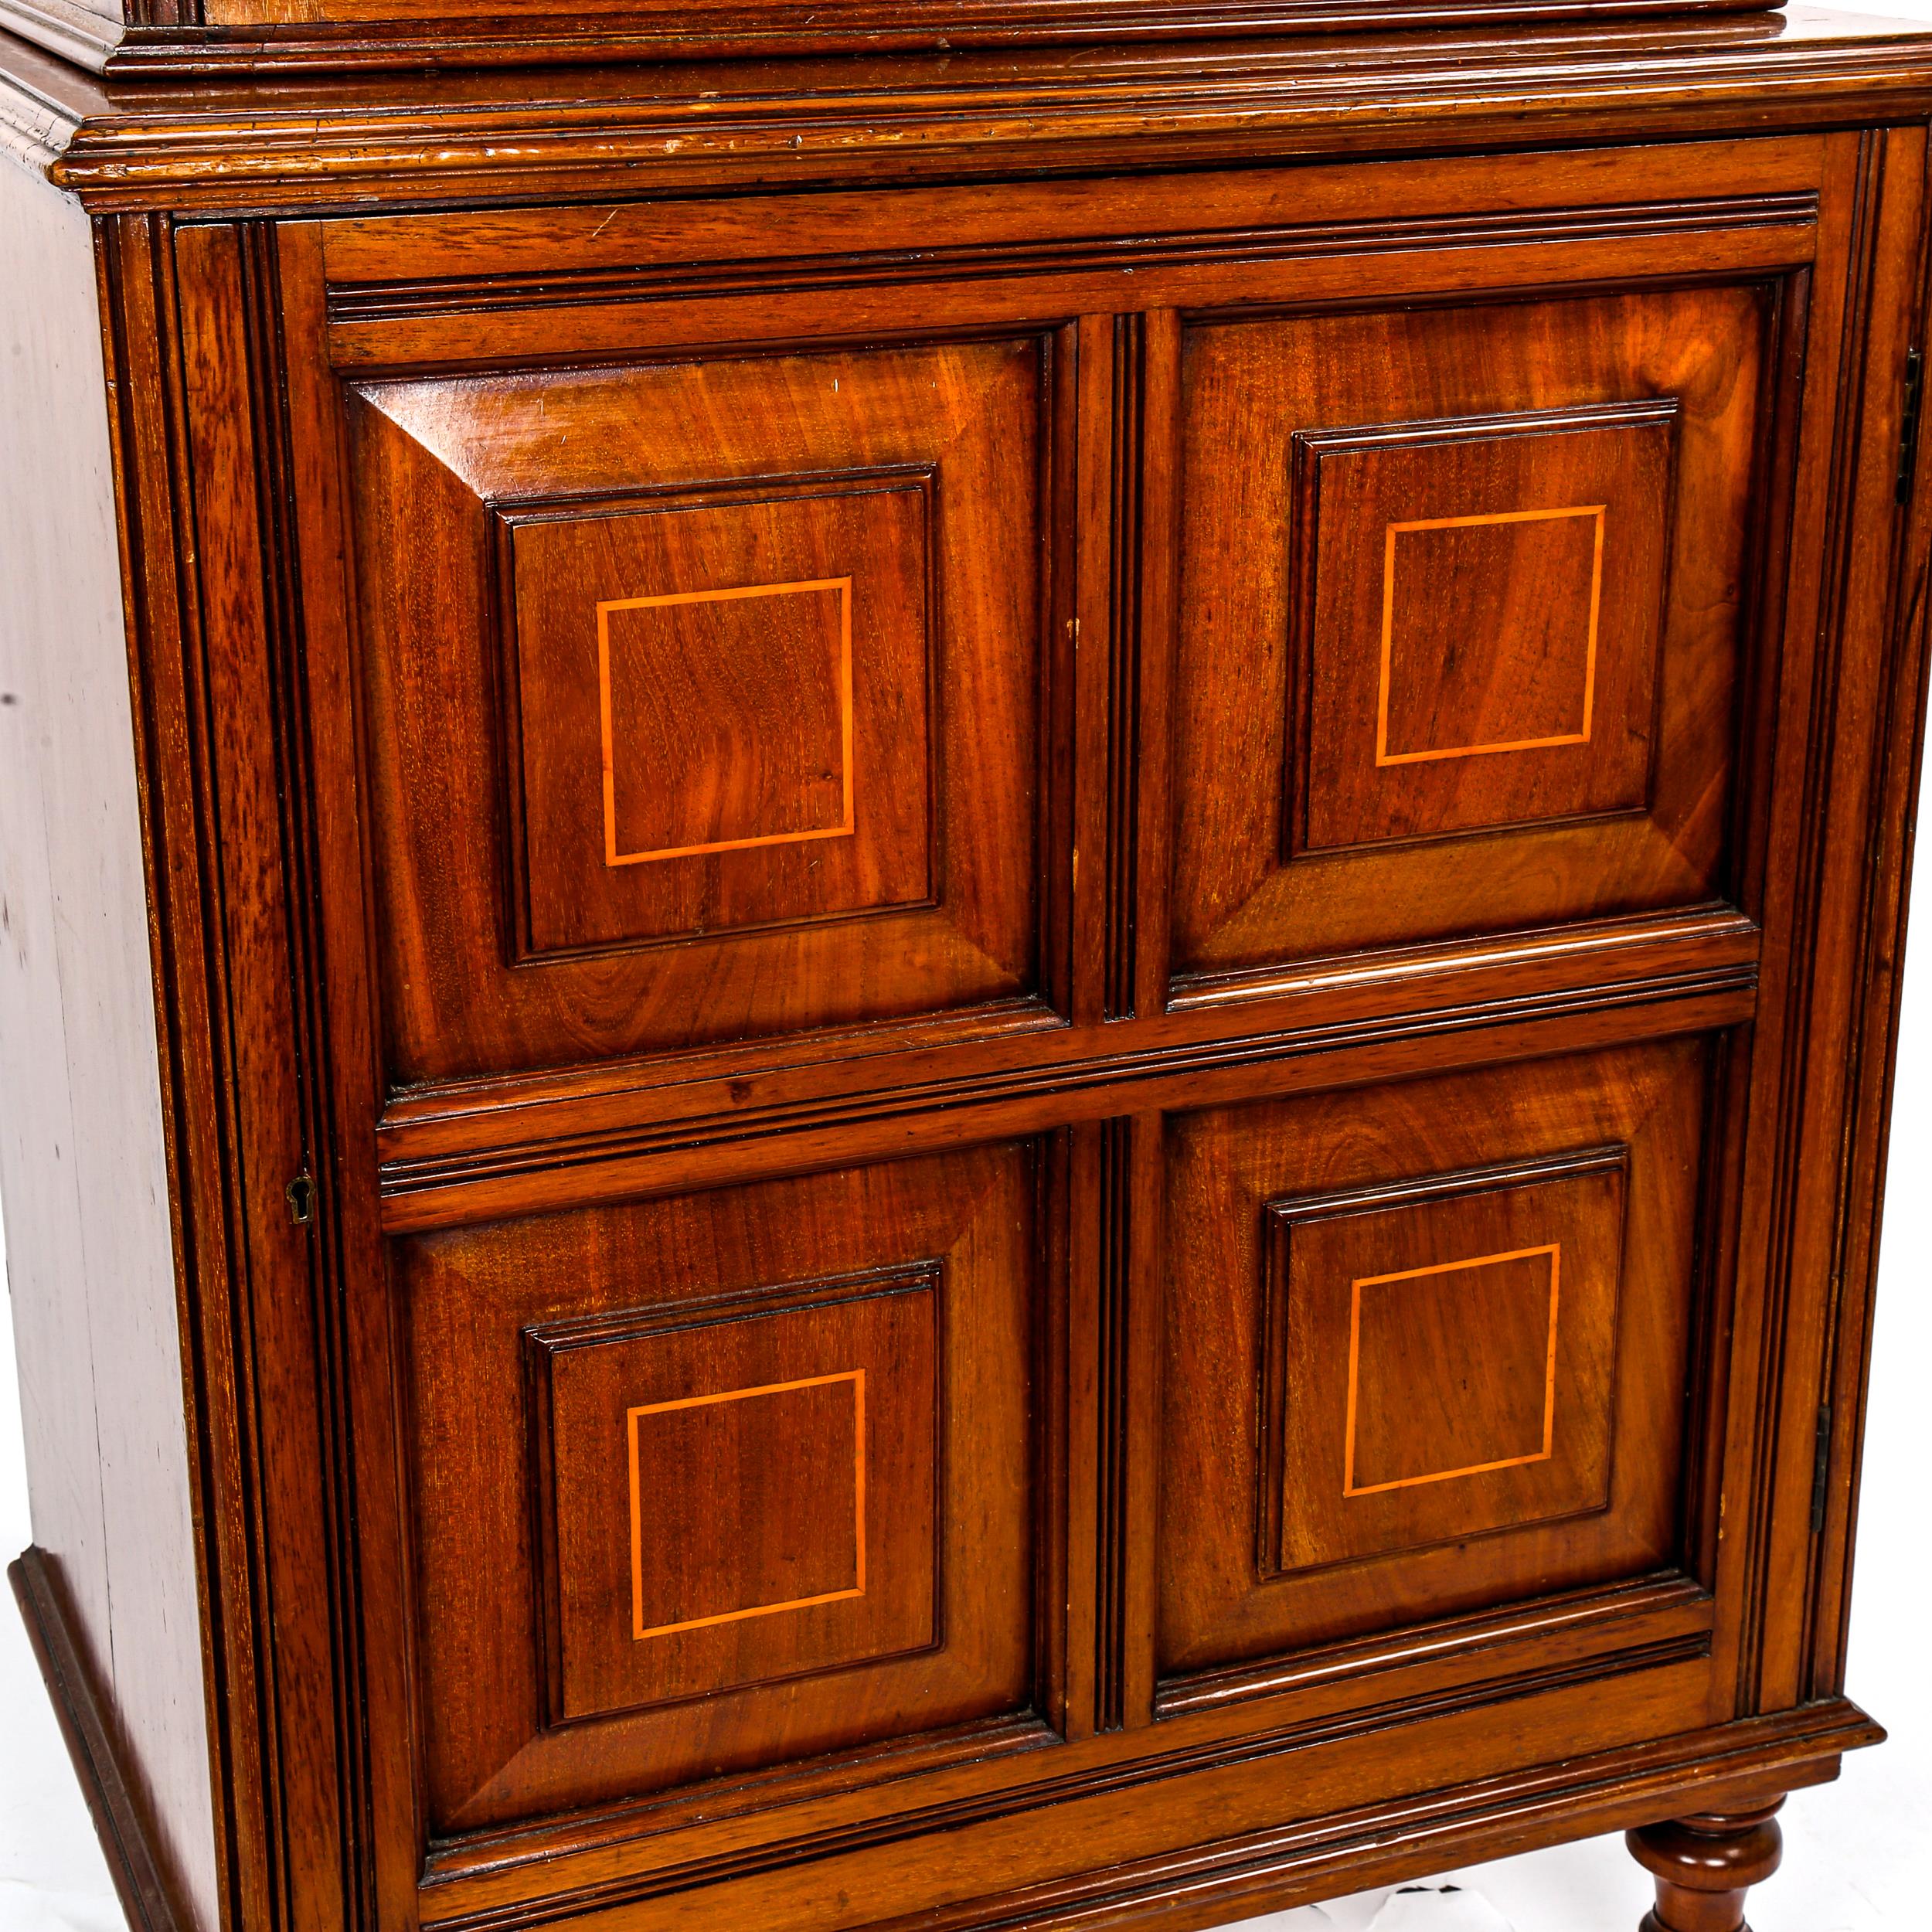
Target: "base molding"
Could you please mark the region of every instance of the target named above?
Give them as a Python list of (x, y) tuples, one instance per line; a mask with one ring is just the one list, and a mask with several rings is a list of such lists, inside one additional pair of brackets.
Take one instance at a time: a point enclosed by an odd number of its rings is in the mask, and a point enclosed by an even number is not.
[[(1740, 1812), (1777, 1803), (1787, 1792), (1834, 1781), (1844, 1752), (1884, 1740), (1885, 1731), (1849, 1700), (1838, 1699), (1539, 1770), (1186, 1851), (911, 1917), (877, 1922), (869, 1932), (1084, 1932), (1158, 1925), (1165, 1932), (1185, 1932), (1428, 1877), (1444, 1871), (1617, 1832), (1705, 1810)], [(436, 1932), (485, 1932), (485, 1923), (452, 1920)], [(507, 1932), (508, 1921), (489, 1923), (486, 1932)]]
[(106, 1715), (106, 1705), (96, 1689), (74, 1631), (74, 1622), (54, 1560), (39, 1548), (30, 1548), (9, 1566), (8, 1576), (131, 1932), (192, 1932), (174, 1906), (153, 1852), (148, 1828), (118, 1755)]
[[(1271, 1832), (975, 1901), (909, 1921), (879, 1921), (876, 1932), (916, 1923), (926, 1932), (981, 1928), (1125, 1927), (1155, 1922), (1175, 1932), (1427, 1876), (1444, 1869), (1700, 1813), (1741, 1813), (1836, 1777), (1843, 1753), (1883, 1740), (1884, 1730), (1847, 1699), (1836, 1699), (1542, 1770), (1533, 1770), (1345, 1816), (1294, 1822)], [(9, 1576), (131, 1932), (193, 1932), (172, 1903), (80, 1647), (54, 1560), (33, 1547), (9, 1566)], [(474, 1921), (474, 1927), (560, 1923), (573, 1911), (610, 1910), (631, 1888), (617, 1885)], [(458, 1917), (444, 1922), (447, 1932), (466, 1926)]]

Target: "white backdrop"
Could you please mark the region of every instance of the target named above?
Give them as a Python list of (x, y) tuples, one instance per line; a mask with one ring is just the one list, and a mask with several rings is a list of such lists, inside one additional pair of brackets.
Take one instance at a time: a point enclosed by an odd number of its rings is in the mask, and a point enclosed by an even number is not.
[[(1932, 1301), (1926, 1282), (1932, 1243), (1932, 835), (1929, 834), (1913, 911), (1884, 1243), (1849, 1692), (1893, 1731), (1889, 1744), (1851, 1757), (1840, 1784), (1797, 1795), (1786, 1810), (1786, 1869), (1754, 1896), (1755, 1932), (1920, 1932), (1932, 1919), (1923, 1858), (1932, 1806), (1932, 1679), (1923, 1631), (1932, 1581), (1923, 1480), (1932, 1460), (1932, 1407), (1922, 1388), (1925, 1365), (1932, 1362)], [(0, 1604), (0, 1932), (121, 1932), (124, 1923), (22, 1628), (9, 1604)], [(1631, 1932), (1647, 1902), (1648, 1882), (1615, 1840), (1601, 1840), (1452, 1874), (1427, 1891), (1372, 1894), (1251, 1922), (1249, 1932)], [(9, 1556), (30, 1540), (10, 1325), (0, 1324), (0, 1552)], [(1872, 11), (1932, 20), (1932, 0), (1893, 0)]]

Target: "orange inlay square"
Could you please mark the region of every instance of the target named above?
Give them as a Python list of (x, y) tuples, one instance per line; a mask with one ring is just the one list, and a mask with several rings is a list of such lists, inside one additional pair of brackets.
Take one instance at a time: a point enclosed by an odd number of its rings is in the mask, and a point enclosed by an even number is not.
[(1352, 1498), (1547, 1461), (1553, 1454), (1556, 1400), (1560, 1243), (1550, 1243), (1357, 1278), (1352, 1281), (1343, 1494)]
[(855, 832), (852, 578), (839, 577), (602, 600), (597, 604), (605, 865), (610, 867), (845, 836)]
[[(866, 1372), (853, 1370), (633, 1407), (628, 1410), (633, 1636), (639, 1641), (862, 1597), (866, 1593)], [(695, 1573), (706, 1579), (706, 1601), (688, 1600), (684, 1594)], [(695, 1542), (702, 1542), (707, 1560), (700, 1566), (686, 1561)], [(849, 1482), (849, 1511), (830, 1506)]]
[[(1607, 505), (1596, 505), (1392, 522), (1386, 527), (1375, 764), (1381, 767), (1589, 743), (1591, 735), (1597, 674)], [(1468, 741), (1438, 742), (1444, 721), (1498, 723), (1502, 728)], [(1502, 630), (1516, 634), (1517, 654), (1503, 652)], [(1444, 597), (1460, 622), (1445, 624)], [(1522, 652), (1525, 641), (1540, 641), (1540, 651)]]

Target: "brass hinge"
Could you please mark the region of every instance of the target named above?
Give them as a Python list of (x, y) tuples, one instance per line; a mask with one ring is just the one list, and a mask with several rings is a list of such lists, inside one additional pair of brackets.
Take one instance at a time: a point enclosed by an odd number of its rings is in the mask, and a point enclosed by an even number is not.
[(1897, 475), (1896, 481), (1896, 499), (1902, 505), (1910, 497), (1923, 398), (1923, 359), (1920, 351), (1915, 349), (1906, 352)]
[(1818, 1416), (1815, 1451), (1814, 1482), (1811, 1498), (1811, 1528), (1813, 1536), (1822, 1533), (1826, 1524), (1833, 1418), (1830, 1405), (1821, 1406)]
[(316, 1199), (315, 1184), (311, 1175), (304, 1171), (290, 1182), (285, 1191), (293, 1223), (298, 1226), (306, 1226), (313, 1222)]

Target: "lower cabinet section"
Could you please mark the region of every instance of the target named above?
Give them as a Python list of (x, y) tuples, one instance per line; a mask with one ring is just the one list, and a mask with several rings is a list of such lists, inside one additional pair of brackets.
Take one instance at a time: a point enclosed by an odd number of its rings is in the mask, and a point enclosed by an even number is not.
[[(1716, 1048), (1696, 1037), (1330, 1092), (1250, 1100), (937, 1154), (401, 1237), (393, 1252), (403, 1332), (423, 1798), (437, 1916), (466, 1923), (489, 1876), (538, 1855), (627, 1870), (646, 1892), (737, 1842), (751, 1862), (833, 1853), (862, 1822), (994, 1819), (1346, 1737), (1427, 1787), (1434, 1728), (1502, 1699), (1525, 1720), (1489, 1737), (1495, 1771), (1562, 1753), (1530, 1713), (1563, 1692), (1566, 1750), (1606, 1749), (1654, 1730), (1657, 1685), (1694, 1721), (1713, 1697), (1713, 1580), (1693, 1502), (1711, 1446), (1696, 1430), (1713, 1307), (1699, 1267)], [(1127, 1150), (1145, 1182), (1111, 1185), (1077, 1154), (1078, 1145)], [(1077, 1226), (1096, 1216), (1117, 1231), (1093, 1283)], [(1151, 1685), (1152, 1701), (1105, 1698), (1102, 1681)]]
[(444, 1233), (401, 1245), (396, 1277), (406, 1314), (427, 1800), (437, 1835), (495, 1827), (722, 1777), (924, 1738), (943, 1756), (984, 1748), (1036, 1709), (1036, 1341), (1042, 1313), (1036, 1148), (1026, 1144)]

